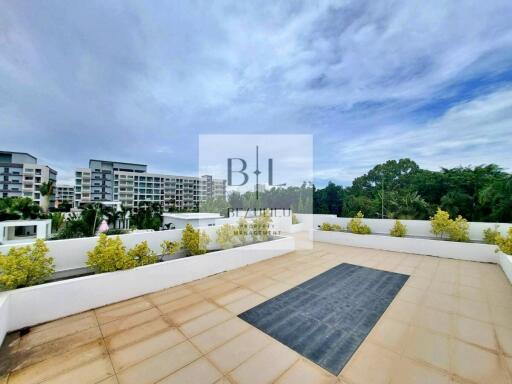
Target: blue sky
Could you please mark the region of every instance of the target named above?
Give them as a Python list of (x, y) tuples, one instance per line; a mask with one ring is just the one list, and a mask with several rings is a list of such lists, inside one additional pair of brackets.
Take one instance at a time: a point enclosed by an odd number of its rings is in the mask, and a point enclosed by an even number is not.
[(467, 1), (303, 1), (234, 2), (56, 1), (0, 1), (0, 149), (27, 151), (58, 170), (60, 181), (71, 181), (74, 168), (86, 166), (90, 157), (149, 163), (149, 170), (192, 175), (197, 172), (198, 134), (291, 133), (314, 135), (315, 181), (322, 186), (328, 179), (345, 184), (380, 162), (409, 156), (428, 169), (494, 162), (510, 170), (512, 163), (512, 5), (509, 0)]

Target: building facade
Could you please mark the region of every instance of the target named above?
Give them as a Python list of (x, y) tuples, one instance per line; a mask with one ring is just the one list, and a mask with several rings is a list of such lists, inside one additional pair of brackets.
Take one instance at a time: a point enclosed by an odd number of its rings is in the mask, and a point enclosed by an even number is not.
[(131, 208), (136, 208), (147, 203), (159, 203), (166, 211), (175, 209), (182, 210), (192, 210), (197, 208), (201, 202), (210, 197), (226, 196), (226, 181), (214, 179), (210, 176), (195, 177), (159, 174), (147, 172), (147, 165), (97, 160), (90, 160), (88, 168), (81, 168), (76, 170), (74, 207), (77, 208), (84, 204), (92, 202), (119, 201), (125, 206)]
[(69, 202), (72, 206), (73, 205), (74, 197), (74, 186), (70, 185), (61, 184), (57, 184), (55, 188), (55, 206), (58, 207), (61, 203), (65, 202)]
[[(40, 204), (42, 196), (39, 191), (40, 184), (52, 181), (55, 185), (57, 178), (57, 172), (46, 165), (38, 164), (37, 158), (27, 153), (4, 151), (0, 151), (0, 197), (31, 197), (36, 203)], [(49, 200), (49, 207), (55, 207), (55, 189)]]

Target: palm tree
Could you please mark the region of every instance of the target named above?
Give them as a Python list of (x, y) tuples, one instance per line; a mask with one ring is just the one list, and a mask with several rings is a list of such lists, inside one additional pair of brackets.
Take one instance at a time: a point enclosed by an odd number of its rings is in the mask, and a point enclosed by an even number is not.
[(112, 225), (114, 229), (117, 228), (118, 221), (121, 219), (121, 212), (116, 209), (118, 208), (114, 207), (104, 207), (103, 212), (102, 211), (103, 216), (107, 218), (107, 220), (108, 224)]
[(39, 191), (41, 195), (41, 202), (40, 204), (43, 211), (43, 212), (47, 213), (49, 208), (49, 203), (50, 197), (53, 193), (54, 188), (54, 184), (52, 180), (49, 181), (41, 184), (39, 188)]
[(120, 217), (122, 224), (122, 229), (125, 229), (129, 227), (129, 221), (128, 221), (131, 215), (131, 209), (122, 204), (120, 208)]

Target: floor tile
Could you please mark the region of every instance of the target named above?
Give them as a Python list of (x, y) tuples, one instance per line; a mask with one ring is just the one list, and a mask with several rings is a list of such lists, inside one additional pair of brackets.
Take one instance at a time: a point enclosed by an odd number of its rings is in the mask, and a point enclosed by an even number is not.
[(458, 315), (455, 319), (455, 331), (454, 333), (456, 337), (468, 343), (477, 345), (486, 348), (494, 350), (497, 349), (494, 330), (491, 324), (467, 318)]
[(207, 356), (223, 373), (228, 373), (256, 353), (272, 342), (272, 339), (257, 329), (252, 328), (222, 345), (216, 349), (210, 352)]
[(222, 375), (207, 359), (201, 358), (188, 365), (162, 380), (158, 384), (182, 384), (186, 383), (195, 384), (208, 384), (215, 383)]
[(454, 341), (452, 353), (452, 369), (457, 375), (477, 383), (483, 383), (504, 384), (509, 382), (505, 372), (501, 369), (501, 365), (498, 356), (479, 348), (459, 341)]
[(278, 384), (331, 384), (336, 382), (336, 377), (314, 364), (304, 360), (300, 360), (281, 375), (275, 383)]
[(402, 358), (397, 365), (397, 367), (394, 371), (390, 384), (451, 384), (450, 376), (448, 374), (407, 358)]
[(198, 317), (219, 308), (210, 302), (204, 301), (199, 302), (172, 312), (168, 313), (166, 317), (169, 320), (175, 325), (180, 325), (190, 320)]
[(99, 326), (93, 314), (78, 320), (70, 322), (54, 327), (41, 330), (37, 332), (30, 332), (26, 335), (21, 337), (20, 344), (21, 349), (29, 348), (63, 337), (94, 327)]
[(114, 375), (114, 371), (109, 358), (106, 356), (104, 357), (79, 366), (71, 370), (43, 382), (42, 384), (68, 384), (72, 383), (89, 384), (95, 384)]
[(191, 342), (200, 350), (204, 353), (207, 353), (233, 338), (249, 328), (249, 325), (243, 321), (237, 318), (233, 318), (231, 319), (212, 328), (211, 328), (204, 332), (191, 338)]
[(299, 355), (289, 349), (278, 343), (272, 343), (262, 350), (258, 352), (229, 374), (238, 384), (262, 384), (271, 383), (275, 380), (295, 363), (299, 359)]
[(194, 336), (200, 333), (233, 317), (232, 313), (221, 308), (219, 308), (214, 310), (199, 317), (193, 319), (183, 324), (179, 327), (182, 332), (189, 338)]
[(117, 332), (125, 330), (146, 322), (154, 320), (160, 317), (160, 312), (155, 308), (150, 308), (150, 309), (119, 319), (115, 321), (100, 325), (101, 331), (105, 338)]
[(109, 351), (113, 351), (120, 348), (147, 338), (171, 327), (161, 318), (156, 319), (117, 333), (109, 337), (105, 338), (105, 343)]
[(15, 371), (9, 376), (9, 384), (35, 384), (56, 376), (66, 371), (83, 365), (91, 361), (107, 356), (107, 354), (102, 342), (93, 342), (57, 356), (32, 365), (20, 370)]
[(411, 332), (411, 337), (406, 346), (404, 354), (408, 357), (420, 360), (434, 366), (448, 371), (450, 368), (450, 341), (448, 336), (438, 334), (422, 328), (416, 328)]
[(170, 329), (136, 343), (115, 351), (110, 354), (114, 368), (119, 371), (127, 367), (172, 347), (186, 339), (177, 329)]
[(153, 307), (149, 302), (145, 300), (141, 300), (130, 304), (124, 305), (120, 307), (115, 307), (112, 309), (99, 311), (97, 309), (96, 314), (99, 323), (102, 324), (112, 321), (117, 320), (123, 317), (132, 315), (136, 313), (144, 311)]
[(402, 353), (409, 336), (410, 331), (410, 327), (407, 323), (400, 322), (390, 318), (382, 318), (377, 324), (369, 336), (369, 340), (373, 342), (389, 349), (399, 354)]
[(120, 384), (149, 384), (155, 383), (163, 379), (195, 360), (201, 356), (200, 352), (189, 342), (185, 341), (169, 349), (165, 350), (160, 353), (142, 361), (138, 364), (132, 366), (118, 373), (118, 380)]
[(389, 382), (395, 366), (399, 359), (399, 355), (382, 347), (366, 342), (360, 348), (350, 361), (341, 372), (340, 377), (348, 382), (356, 384), (385, 384)]

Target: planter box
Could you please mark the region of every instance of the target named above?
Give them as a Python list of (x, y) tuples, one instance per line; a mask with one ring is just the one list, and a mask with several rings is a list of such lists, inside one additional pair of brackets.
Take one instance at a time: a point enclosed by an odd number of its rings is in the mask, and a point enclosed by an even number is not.
[(160, 290), (254, 263), (291, 252), (295, 250), (295, 241), (291, 236), (256, 244), (163, 262), (127, 270), (88, 276), (39, 285), (0, 293), (0, 343), (7, 332), (42, 323)]
[(296, 233), (300, 232), (305, 231), (307, 227), (306, 228), (305, 223), (300, 223), (296, 224), (291, 224), (290, 227), (289, 233)]
[(315, 241), (359, 247), (369, 248), (408, 253), (473, 261), (498, 263), (499, 259), (499, 254), (495, 252), (496, 246), (492, 245), (476, 243), (455, 242), (442, 240), (415, 238), (406, 237), (402, 238), (383, 235), (362, 235), (344, 232), (340, 232), (312, 230), (312, 239)]

